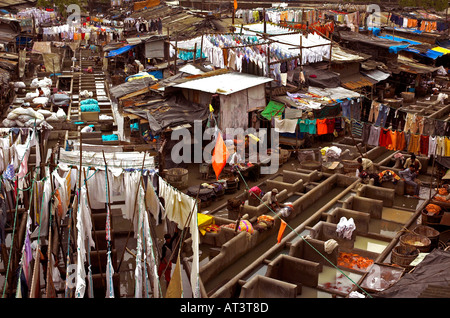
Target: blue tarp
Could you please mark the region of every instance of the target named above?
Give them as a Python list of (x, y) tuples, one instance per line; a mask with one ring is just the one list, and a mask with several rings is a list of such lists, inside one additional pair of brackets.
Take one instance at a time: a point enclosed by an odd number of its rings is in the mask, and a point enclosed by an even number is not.
[(407, 45), (401, 45), (393, 46), (389, 47), (389, 52), (392, 53), (398, 53), (400, 51), (408, 48), (409, 44), (405, 44)]
[(158, 70), (156, 71), (152, 71), (148, 72), (149, 74), (154, 76), (155, 78), (159, 79), (163, 79), (163, 74), (162, 70)]
[[(443, 53), (432, 50), (428, 50), (426, 53), (422, 53), (418, 50), (413, 48), (407, 47), (404, 50), (408, 52), (419, 54), (419, 55), (433, 59), (437, 59), (439, 57), (443, 55)], [(407, 42), (411, 45), (418, 45), (422, 44), (421, 42), (413, 41), (413, 40), (396, 37), (394, 37), (391, 35), (385, 35), (381, 36), (378, 36), (381, 38), (398, 42)]]
[(391, 35), (382, 35), (384, 36), (379, 36), (379, 38), (385, 39), (398, 42), (407, 42), (412, 45), (417, 45), (422, 44), (419, 42), (407, 39), (396, 37), (395, 37)]
[(125, 46), (115, 50), (110, 51), (107, 56), (108, 57), (112, 57), (118, 55), (119, 55), (128, 51), (134, 48), (136, 46), (134, 45), (127, 45)]

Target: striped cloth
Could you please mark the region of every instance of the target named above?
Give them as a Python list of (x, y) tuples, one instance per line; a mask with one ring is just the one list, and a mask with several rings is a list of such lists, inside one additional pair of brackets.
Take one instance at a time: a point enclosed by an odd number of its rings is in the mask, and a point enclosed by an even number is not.
[(353, 120), (352, 123), (351, 127), (353, 136), (362, 137), (363, 127), (363, 123), (355, 120)]

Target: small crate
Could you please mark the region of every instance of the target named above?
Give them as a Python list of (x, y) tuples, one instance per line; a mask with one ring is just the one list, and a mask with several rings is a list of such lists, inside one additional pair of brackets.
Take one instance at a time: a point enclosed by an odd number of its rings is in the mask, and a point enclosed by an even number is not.
[(91, 122), (95, 121), (98, 122), (99, 120), (99, 112), (81, 112), (81, 119), (84, 121)]

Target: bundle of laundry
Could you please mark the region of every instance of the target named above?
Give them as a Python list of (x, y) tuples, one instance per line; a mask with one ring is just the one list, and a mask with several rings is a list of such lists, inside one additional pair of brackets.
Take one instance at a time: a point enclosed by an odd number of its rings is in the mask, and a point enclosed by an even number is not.
[(125, 82), (133, 81), (133, 80), (145, 78), (151, 78), (155, 81), (157, 81), (156, 77), (146, 72), (139, 72), (139, 73), (132, 75), (128, 76), (125, 80)]
[(34, 104), (39, 105), (43, 107), (45, 107), (47, 106), (49, 102), (49, 98), (44, 96), (39, 96), (41, 97), (35, 97), (32, 101)]
[(116, 134), (112, 134), (110, 135), (102, 135), (102, 141), (114, 141), (118, 140), (118, 135)]
[(115, 119), (111, 116), (103, 114), (102, 114), (100, 115), (99, 116), (99, 120), (112, 120)]
[(80, 108), (82, 112), (100, 112), (100, 109), (98, 105), (98, 101), (94, 99), (87, 99), (80, 102)]
[(40, 109), (36, 111), (32, 108), (28, 108), (18, 107), (10, 112), (7, 116), (2, 122), (4, 127), (40, 127), (44, 126), (51, 129), (53, 128), (47, 122), (61, 122), (66, 119), (65, 112), (61, 109), (56, 113), (46, 110)]
[(60, 93), (53, 94), (50, 99), (53, 104), (57, 106), (68, 106), (70, 102), (70, 96), (67, 94), (59, 92)]
[(341, 218), (338, 224), (337, 223), (336, 232), (337, 232), (339, 237), (342, 237), (349, 240), (351, 239), (353, 232), (356, 228), (353, 218), (348, 219), (345, 217), (341, 217)]
[(86, 90), (82, 90), (84, 91), (81, 91), (79, 95), (81, 96), (79, 97), (86, 98), (91, 98), (93, 96), (93, 92), (90, 92)]
[(332, 146), (327, 148), (325, 154), (328, 159), (339, 159), (340, 155), (341, 155), (342, 151), (341, 149), (335, 146)]
[(14, 82), (14, 89), (16, 92), (20, 89), (22, 89), (26, 88), (26, 86), (24, 82)]
[(45, 77), (41, 80), (40, 80), (37, 78), (33, 79), (30, 85), (31, 88), (39, 88), (37, 87), (44, 88), (44, 87), (48, 88), (52, 86), (52, 80), (49, 78)]

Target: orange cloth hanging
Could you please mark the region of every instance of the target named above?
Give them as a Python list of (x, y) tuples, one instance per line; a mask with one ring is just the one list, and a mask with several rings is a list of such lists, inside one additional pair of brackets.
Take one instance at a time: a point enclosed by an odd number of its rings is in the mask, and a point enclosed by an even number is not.
[(217, 181), (219, 178), (219, 176), (226, 164), (226, 162), (229, 156), (229, 153), (227, 149), (226, 145), (223, 140), (221, 133), (219, 132), (216, 143), (213, 153), (212, 160), (212, 165), (216, 175)]
[(281, 220), (280, 227), (278, 232), (277, 241), (278, 245), (280, 243), (284, 233), (287, 223), (285, 221)]

